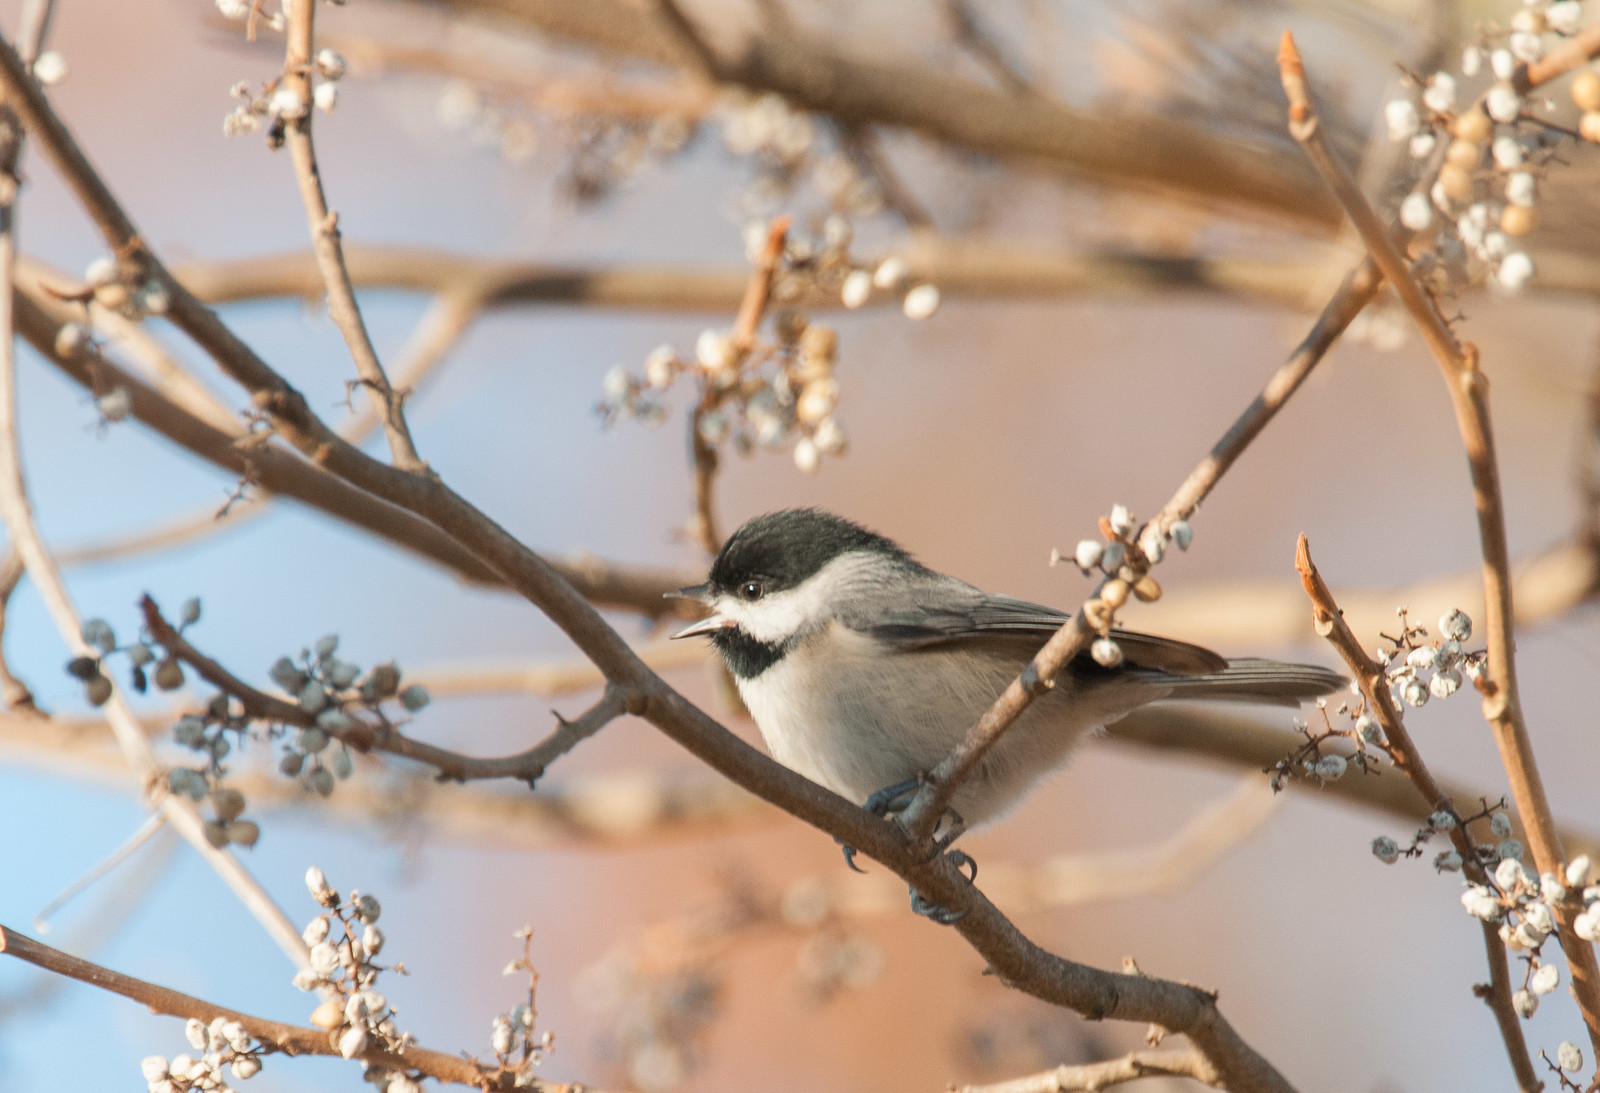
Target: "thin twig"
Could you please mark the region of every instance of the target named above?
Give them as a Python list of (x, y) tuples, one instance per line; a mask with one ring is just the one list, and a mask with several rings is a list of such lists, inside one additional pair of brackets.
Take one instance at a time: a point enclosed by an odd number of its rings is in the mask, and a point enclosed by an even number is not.
[[(1347, 169), (1328, 146), (1307, 86), (1304, 67), (1291, 35), (1285, 32), (1278, 59), (1289, 104), (1289, 128), (1343, 206), (1377, 264), (1413, 318), (1441, 368), (1452, 402), (1469, 466), (1480, 536), (1486, 604), (1485, 633), (1489, 662), (1479, 688), (1483, 695), (1483, 712), (1492, 729), (1538, 872), (1563, 874), (1566, 860), (1520, 704), (1516, 673), (1512, 589), (1505, 512), (1488, 402), (1488, 380), (1480, 369), (1477, 347), (1458, 342), (1433, 300), (1412, 275), (1409, 264), (1353, 182)], [(1593, 945), (1577, 935), (1572, 926), (1578, 911), (1564, 902), (1553, 905), (1560, 943), (1569, 963), (1572, 991), (1583, 1015), (1594, 1051), (1600, 1056), (1600, 964)], [(1600, 50), (1600, 33), (1588, 44)]]
[(75, 898), (105, 876), (142, 847), (165, 827), (165, 817), (159, 812), (152, 812), (140, 825), (131, 836), (104, 858), (72, 882), (47, 903), (33, 918), (33, 928), (41, 933), (47, 932), (49, 919)]
[(44, 41), (48, 34), (54, 13), (54, 0), (26, 0), (19, 23), (18, 36), (18, 53), (22, 60), (31, 68), (42, 52)]
[(996, 81), (1006, 90), (1016, 95), (1033, 94), (1034, 90), (1031, 83), (1015, 63), (1008, 57), (992, 32), (980, 23), (978, 17), (965, 0), (945, 0), (944, 10), (956, 41), (977, 59)]
[(11, 598), (25, 572), (22, 558), (14, 546), (9, 546), (0, 565), (0, 697), (6, 709), (32, 716), (45, 717), (45, 712), (39, 709), (31, 689), (11, 671), (9, 661), (4, 652), (3, 644)]
[[(218, 1017), (238, 1022), (253, 1039), (287, 1055), (341, 1056), (341, 1050), (325, 1030), (287, 1024), (240, 1012), (111, 970), (40, 943), (6, 927), (0, 925), (0, 952), (34, 965), (139, 1002), (156, 1014), (209, 1022)], [(444, 1082), (497, 1091), (530, 1088), (542, 1093), (557, 1093), (565, 1087), (535, 1077), (531, 1085), (518, 1085), (515, 1074), (508, 1072), (498, 1077), (473, 1059), (412, 1045), (401, 1056), (372, 1046), (352, 1056), (387, 1071), (404, 1073), (416, 1071)]]
[[(1190, 517), (1235, 460), (1275, 416), (1358, 313), (1374, 298), (1381, 281), (1370, 259), (1364, 259), (1346, 277), (1304, 340), (1270, 379), (1263, 390), (1179, 488), (1152, 524), (1165, 534), (1176, 520)], [(1057, 674), (1089, 645), (1098, 632), (1088, 622), (1087, 602), (1057, 631), (950, 754), (928, 776), (900, 820), (915, 844), (928, 841), (958, 789), (996, 742), (1037, 697), (1049, 691)]]
[[(1297, 540), (1296, 567), (1312, 607), (1315, 628), (1342, 656), (1359, 686), (1370, 711), (1382, 726), (1395, 767), (1414, 785), (1427, 804), (1430, 814), (1442, 811), (1460, 820), (1461, 816), (1452, 798), (1434, 778), (1406, 726), (1383, 668), (1369, 656), (1347, 622), (1311, 558), (1306, 537), (1302, 534)], [(1521, 1023), (1513, 1007), (1505, 946), (1494, 926), (1482, 922), (1484, 943), (1491, 975), (1491, 990), (1486, 1000), (1495, 1017), (1519, 1087), (1525, 1093), (1537, 1093), (1540, 1084), (1529, 1055)], [(1448, 834), (1462, 861), (1464, 874), (1475, 883), (1485, 884), (1487, 876), (1464, 824), (1457, 821)]]
[(1120, 1058), (1095, 1063), (1061, 1066), (1038, 1074), (985, 1085), (951, 1086), (951, 1093), (1068, 1093), (1072, 1091), (1094, 1091), (1144, 1078), (1157, 1077), (1186, 1077), (1220, 1088), (1226, 1088), (1222, 1077), (1202, 1054), (1190, 1051), (1147, 1051), (1133, 1052)]
[[(768, 306), (787, 241), (790, 217), (780, 216), (774, 220), (749, 275), (731, 335), (734, 358), (728, 368), (735, 375), (755, 346), (760, 324)], [(718, 451), (701, 436), (699, 425), (702, 413), (713, 410), (725, 393), (715, 381), (707, 380), (698, 410), (689, 416), (691, 450), (695, 475), (695, 513), (691, 527), (694, 537), (711, 556), (717, 554), (723, 544), (714, 509), (714, 486), (720, 463)]]
[[(404, 550), (429, 559), (475, 584), (502, 585), (505, 579), (430, 522), (355, 487), (296, 454), (269, 443), (242, 452), (233, 434), (217, 430), (169, 401), (93, 349), (86, 347), (67, 357), (58, 353), (55, 341), (58, 325), (36, 301), (20, 293), (14, 300), (18, 330), (44, 358), (86, 389), (93, 389), (97, 377), (128, 392), (130, 416), (233, 475), (251, 475), (260, 489), (299, 501), (330, 516), (376, 534)], [(704, 573), (658, 567), (625, 565), (586, 554), (549, 558), (547, 563), (597, 604), (638, 612), (650, 618), (689, 615), (681, 601), (664, 599), (665, 593), (701, 579)], [(103, 555), (90, 546), (75, 553), (75, 561), (99, 561)], [(169, 529), (156, 529), (147, 542), (150, 547), (166, 546)]]
[(317, 259), (326, 287), (330, 317), (340, 330), (375, 410), (379, 413), (396, 467), (407, 472), (426, 473), (428, 467), (418, 454), (404, 416), (405, 391), (392, 387), (376, 352), (359, 309), (343, 255), (337, 214), (328, 209), (312, 139), (314, 50), (313, 33), (316, 2), (309, 0), (290, 7), (283, 86), (299, 94), (301, 115), (287, 120), (285, 138), (291, 153)]
[[(63, 547), (57, 554), (58, 562), (65, 567), (124, 558), (190, 544), (225, 530), (232, 530), (271, 511), (275, 496), (255, 483), (254, 496), (243, 498), (220, 513), (215, 503), (115, 537), (75, 547)], [(418, 321), (395, 369), (398, 388), (414, 392), (447, 358), (481, 313), (481, 302), (474, 295), (442, 291)], [(381, 423), (380, 415), (370, 405), (337, 430), (353, 444), (362, 444)], [(227, 412), (219, 425), (229, 432), (237, 431), (237, 417)], [(652, 602), (646, 614), (659, 612), (659, 607)], [(137, 324), (127, 324), (135, 331), (141, 331)]]
[[(907, 228), (917, 231), (933, 229), (935, 225), (931, 214), (912, 192), (884, 150), (876, 132), (866, 124), (839, 122), (838, 132), (843, 149), (859, 169), (876, 182), (885, 205), (899, 216)], [(945, 282), (935, 282), (940, 284), (942, 293), (945, 289)]]
[[(574, 721), (561, 720), (557, 728), (545, 740), (516, 755), (490, 759), (472, 757), (405, 736), (382, 716), (352, 716), (356, 726), (327, 732), (359, 751), (375, 750), (408, 758), (436, 768), (440, 778), (456, 781), (513, 778), (534, 785), (553, 761), (626, 711), (632, 701), (627, 689), (608, 684), (596, 704)], [(149, 638), (164, 648), (168, 654), (191, 666), (202, 679), (238, 700), (246, 717), (305, 728), (318, 725), (317, 716), (294, 702), (275, 697), (244, 682), (218, 662), (200, 651), (162, 615), (155, 601), (146, 594), (139, 603)]]

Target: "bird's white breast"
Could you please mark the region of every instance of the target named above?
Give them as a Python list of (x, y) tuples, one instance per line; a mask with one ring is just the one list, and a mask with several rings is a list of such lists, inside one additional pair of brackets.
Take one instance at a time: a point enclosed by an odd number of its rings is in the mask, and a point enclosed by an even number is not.
[[(935, 768), (1018, 673), (1023, 663), (1006, 658), (977, 656), (969, 650), (896, 651), (883, 648), (876, 640), (834, 622), (806, 638), (762, 674), (739, 682), (739, 690), (775, 759), (859, 804), (879, 789), (912, 779)], [(1003, 812), (1044, 772), (1060, 764), (1083, 731), (1113, 721), (1144, 700), (1126, 697), (1109, 704), (1066, 695), (1064, 686), (1035, 704), (1009, 731), (956, 799), (956, 807), (971, 824)]]

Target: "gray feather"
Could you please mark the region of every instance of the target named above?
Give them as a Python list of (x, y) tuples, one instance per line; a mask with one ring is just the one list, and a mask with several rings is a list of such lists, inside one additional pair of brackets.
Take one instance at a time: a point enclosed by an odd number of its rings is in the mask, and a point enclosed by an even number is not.
[(1163, 678), (1162, 682), (1170, 684), (1169, 700), (1246, 702), (1297, 707), (1303, 702), (1348, 687), (1349, 680), (1337, 672), (1318, 666), (1290, 663), (1254, 658), (1241, 658), (1230, 661), (1226, 670), (1208, 675)]
[[(901, 651), (925, 649), (957, 643), (1015, 646), (1023, 657), (1030, 657), (1071, 617), (1064, 612), (1010, 597), (987, 593), (949, 578), (938, 578), (938, 606), (921, 606), (846, 618), (847, 624)], [(1227, 671), (1227, 659), (1200, 646), (1157, 636), (1118, 630), (1113, 633), (1130, 667), (1150, 669), (1185, 676), (1215, 675)]]

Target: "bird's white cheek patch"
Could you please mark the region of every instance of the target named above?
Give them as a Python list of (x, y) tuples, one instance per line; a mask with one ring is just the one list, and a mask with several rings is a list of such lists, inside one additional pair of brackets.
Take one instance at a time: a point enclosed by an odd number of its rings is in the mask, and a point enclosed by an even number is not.
[(721, 597), (715, 605), (717, 613), (736, 622), (745, 633), (759, 641), (775, 644), (784, 642), (798, 632), (831, 616), (832, 608), (864, 565), (870, 565), (872, 559), (853, 553), (836, 558), (796, 588), (770, 594), (754, 602), (748, 602), (727, 596)]

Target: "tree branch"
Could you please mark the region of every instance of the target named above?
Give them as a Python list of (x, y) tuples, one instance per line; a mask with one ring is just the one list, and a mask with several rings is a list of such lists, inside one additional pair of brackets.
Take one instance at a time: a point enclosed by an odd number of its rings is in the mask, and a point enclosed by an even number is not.
[[(625, 688), (607, 683), (600, 700), (574, 722), (559, 718), (558, 728), (536, 746), (515, 755), (491, 759), (471, 757), (405, 736), (375, 709), (369, 717), (353, 716), (355, 727), (343, 729), (320, 728), (359, 751), (375, 750), (408, 758), (436, 768), (440, 778), (460, 782), (483, 779), (512, 778), (534, 786), (549, 764), (637, 703)], [(140, 604), (147, 632), (168, 654), (192, 666), (203, 679), (240, 702), (246, 717), (305, 728), (320, 725), (316, 715), (298, 705), (254, 688), (199, 651), (163, 617), (152, 597), (145, 595)]]
[[(1430, 814), (1443, 810), (1457, 820), (1448, 834), (1462, 860), (1463, 873), (1475, 883), (1486, 884), (1487, 875), (1453, 799), (1432, 775), (1406, 727), (1383, 668), (1371, 659), (1347, 623), (1311, 558), (1306, 537), (1302, 534), (1297, 541), (1296, 566), (1311, 604), (1315, 626), (1345, 660), (1361, 690), (1368, 707), (1384, 730), (1394, 765), (1411, 782), (1426, 801)], [(1482, 930), (1491, 977), (1491, 994), (1485, 999), (1494, 1014), (1519, 1087), (1525, 1093), (1537, 1093), (1542, 1086), (1533, 1067), (1519, 1019), (1513, 1007), (1505, 946), (1493, 925), (1483, 921)]]
[(700, 74), (713, 64), (717, 80), (757, 91), (774, 91), (806, 109), (849, 123), (877, 124), (909, 129), (965, 150), (1080, 172), (1115, 184), (1162, 190), (1195, 200), (1287, 219), (1322, 234), (1337, 224), (1338, 208), (1317, 192), (1308, 175), (1257, 146), (1209, 135), (1190, 125), (1146, 116), (1098, 116), (1038, 95), (1021, 96), (991, 88), (923, 63), (862, 57), (813, 35), (774, 27), (745, 39), (736, 53), (724, 49), (712, 54), (659, 17), (659, 6), (636, 7), (623, 0), (448, 0), (448, 9), (499, 15), (536, 31), (578, 41), (613, 54), (637, 57)]
[[(281, 1023), (223, 1007), (165, 987), (119, 973), (55, 949), (0, 925), (0, 951), (30, 964), (141, 1003), (155, 1014), (209, 1022), (219, 1017), (238, 1022), (253, 1039), (289, 1056), (314, 1055), (338, 1057), (343, 1053), (325, 1030)], [(444, 1082), (509, 1093), (516, 1089), (532, 1089), (539, 1093), (560, 1093), (569, 1087), (535, 1078), (532, 1085), (518, 1085), (512, 1072), (497, 1076), (473, 1059), (412, 1045), (401, 1055), (370, 1047), (351, 1056), (391, 1072), (418, 1072)]]
[[(1566, 861), (1521, 708), (1516, 675), (1512, 591), (1505, 513), (1488, 403), (1488, 380), (1480, 370), (1477, 347), (1458, 342), (1433, 300), (1412, 275), (1408, 263), (1326, 141), (1310, 96), (1302, 62), (1291, 35), (1285, 33), (1278, 58), (1289, 103), (1290, 130), (1343, 206), (1384, 276), (1390, 281), (1438, 361), (1449, 391), (1468, 460), (1480, 535), (1486, 603), (1487, 671), (1479, 686), (1484, 695), (1483, 711), (1492, 728), (1538, 872), (1562, 874)], [(1578, 936), (1572, 927), (1577, 911), (1563, 902), (1552, 906), (1571, 973), (1572, 992), (1583, 1014), (1593, 1049), (1600, 1056), (1600, 964), (1592, 944)], [(1600, 50), (1600, 33), (1592, 43)]]
[[(727, 368), (735, 376), (755, 345), (760, 324), (767, 308), (786, 245), (790, 221), (786, 215), (774, 220), (747, 280), (731, 335), (731, 342), (735, 358)], [(695, 474), (695, 514), (692, 525), (694, 537), (709, 555), (715, 556), (723, 545), (714, 511), (714, 485), (720, 462), (717, 450), (702, 437), (699, 428), (701, 414), (716, 407), (724, 392), (716, 382), (707, 380), (698, 409), (689, 418), (691, 449)]]
[(310, 0), (289, 7), (285, 67), (281, 86), (297, 94), (301, 105), (299, 116), (286, 119), (285, 139), (290, 149), (321, 275), (326, 287), (330, 316), (341, 332), (375, 410), (380, 415), (395, 465), (406, 472), (427, 473), (427, 467), (417, 452), (403, 413), (405, 393), (392, 388), (364, 324), (344, 260), (337, 216), (327, 206), (312, 138), (315, 1)]
[(1220, 1088), (1227, 1088), (1219, 1074), (1200, 1053), (1193, 1051), (1145, 1051), (1132, 1053), (1117, 1059), (1078, 1065), (1064, 1065), (1038, 1074), (991, 1084), (952, 1087), (951, 1093), (1067, 1093), (1071, 1091), (1094, 1091), (1147, 1077), (1186, 1077)]
[[(56, 352), (57, 322), (30, 297), (18, 293), (14, 302), (18, 330), (45, 359), (87, 390), (98, 390), (97, 382), (125, 389), (130, 396), (131, 416), (204, 459), (237, 476), (250, 476), (260, 489), (290, 497), (325, 514), (368, 531), (456, 572), (462, 578), (478, 584), (503, 584), (503, 578), (429, 521), (353, 486), (304, 459), (269, 442), (241, 448), (238, 436), (215, 428), (177, 406), (91, 348), (82, 348), (68, 357)], [(665, 593), (700, 579), (698, 573), (661, 567), (625, 566), (585, 554), (565, 559), (552, 557), (547, 563), (599, 606), (623, 608), (656, 618), (683, 613), (683, 602), (663, 599)], [(88, 547), (76, 553), (77, 560), (98, 561), (105, 555)], [(152, 532), (151, 545), (167, 545), (171, 529)]]
[[(82, 624), (34, 521), (22, 467), (16, 394), (13, 271), (15, 251), (14, 199), (18, 189), (17, 167), (23, 136), (13, 105), (11, 94), (0, 109), (0, 173), (5, 197), (0, 198), (0, 511), (17, 555), (21, 558), (65, 645), (77, 656), (95, 655), (82, 635)], [(115, 687), (104, 705), (105, 716), (129, 764), (143, 784), (147, 804), (162, 813), (173, 827), (214, 869), (292, 962), (305, 967), (308, 952), (298, 932), (236, 857), (211, 845), (206, 838), (201, 818), (191, 802), (166, 791), (161, 769), (120, 689)], [(37, 96), (37, 86), (7, 43), (2, 61), (14, 67), (22, 85)]]
[[(907, 261), (910, 279), (935, 283), (948, 298), (1003, 299), (1049, 298), (1078, 293), (1124, 296), (1188, 289), (1267, 302), (1301, 311), (1315, 311), (1333, 281), (1326, 261), (1269, 260), (1247, 257), (1208, 257), (1109, 250), (1073, 254), (986, 239), (921, 235), (890, 249)], [(748, 270), (686, 267), (548, 265), (415, 247), (352, 243), (344, 247), (351, 280), (358, 287), (436, 293), (455, 290), (478, 296), (490, 310), (518, 306), (574, 306), (656, 311), (728, 312), (737, 309), (749, 284)], [(186, 262), (173, 273), (203, 301), (220, 304), (276, 297), (314, 298), (323, 291), (314, 256), (302, 251), (242, 259)], [(839, 293), (811, 288), (797, 298), (794, 305), (817, 311), (843, 309)], [(900, 307), (894, 294), (873, 294), (866, 307)]]
[[(1176, 521), (1190, 516), (1230, 466), (1282, 407), (1361, 309), (1375, 296), (1381, 281), (1370, 259), (1365, 259), (1349, 273), (1306, 337), (1245, 411), (1146, 528), (1153, 528), (1164, 540)], [(1059, 672), (1086, 649), (1099, 632), (1090, 621), (1091, 607), (1099, 603), (1099, 589), (1050, 639), (950, 754), (928, 776), (900, 820), (915, 843), (926, 843), (948, 808), (956, 792), (992, 747), (1034, 700), (1050, 689)], [(1137, 547), (1129, 556), (1137, 578), (1148, 566), (1148, 560), (1138, 557)], [(1134, 542), (1144, 541), (1143, 529)]]

